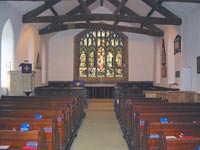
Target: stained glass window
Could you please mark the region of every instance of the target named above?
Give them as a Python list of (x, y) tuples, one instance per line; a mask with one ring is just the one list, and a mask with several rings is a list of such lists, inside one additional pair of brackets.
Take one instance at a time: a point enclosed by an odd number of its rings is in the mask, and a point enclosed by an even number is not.
[(119, 34), (112, 31), (100, 29), (95, 29), (97, 30), (90, 30), (86, 32), (79, 37), (79, 42), (78, 40), (79, 45), (77, 46), (78, 50), (78, 55), (79, 59), (78, 64), (79, 70), (78, 77), (81, 78), (89, 78), (87, 77), (94, 78), (123, 78), (125, 74), (125, 70), (124, 67), (127, 60), (125, 62), (124, 53), (124, 42), (123, 38)]

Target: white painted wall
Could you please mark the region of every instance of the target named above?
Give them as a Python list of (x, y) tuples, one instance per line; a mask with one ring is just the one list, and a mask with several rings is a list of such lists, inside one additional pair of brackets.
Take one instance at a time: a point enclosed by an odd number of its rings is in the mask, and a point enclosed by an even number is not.
[[(48, 62), (49, 70), (48, 75), (49, 73), (49, 81), (69, 81), (73, 80), (73, 65), (74, 59), (73, 61), (74, 55), (74, 36), (80, 32), (80, 30), (76, 30), (74, 31), (65, 31), (57, 33), (57, 34), (50, 39), (49, 44), (49, 58)], [(140, 35), (127, 33), (126, 35), (128, 36), (129, 40), (128, 44), (129, 62), (129, 81), (152, 81), (153, 79), (153, 41), (151, 37)]]
[[(49, 51), (48, 68), (49, 66), (48, 73), (48, 80), (51, 81), (69, 81), (73, 80), (73, 76), (74, 48), (74, 36), (83, 30), (68, 30), (70, 31), (65, 31), (59, 32), (54, 36), (50, 38), (49, 45)], [(128, 36), (129, 42), (128, 40), (129, 66), (129, 81), (153, 81), (153, 42), (152, 38), (148, 36), (130, 33), (124, 33)], [(102, 13), (102, 12), (106, 13), (110, 13), (110, 12), (107, 8), (103, 7), (99, 7), (92, 12), (97, 13)]]
[[(167, 61), (168, 73), (168, 77), (166, 78), (158, 77), (162, 75), (157, 73), (156, 77), (153, 78), (157, 79), (155, 81), (155, 85), (167, 87), (172, 83), (178, 83), (178, 86), (181, 90), (181, 85), (186, 84), (188, 84), (188, 88), (190, 86), (189, 83), (191, 84), (191, 86), (190, 90), (200, 92), (200, 74), (197, 74), (197, 63), (196, 65), (197, 56), (200, 56), (200, 32), (199, 28), (200, 24), (200, 6), (197, 6), (193, 11), (186, 15), (182, 18), (182, 24), (180, 27), (176, 26), (168, 26), (164, 28), (165, 34), (164, 39), (165, 37), (165, 42), (167, 53)], [(179, 78), (175, 78), (175, 71), (182, 70), (185, 68), (191, 68), (191, 71), (192, 81), (190, 82), (190, 78), (187, 78), (187, 81), (183, 81), (181, 77)], [(173, 47), (175, 37), (177, 34), (181, 35), (182, 39), (181, 52), (174, 55), (174, 45)], [(157, 64), (155, 64), (157, 69), (159, 69), (159, 55), (160, 55), (158, 51), (159, 46), (159, 39), (155, 38), (153, 43), (158, 43), (154, 45), (154, 50), (158, 52), (156, 53), (157, 57)], [(184, 74), (181, 75), (184, 76)], [(161, 45), (160, 48), (161, 50)]]
[(127, 33), (129, 41), (128, 42), (129, 68), (129, 81), (153, 81), (153, 40), (151, 37), (143, 35)]
[(174, 55), (174, 40), (177, 34), (181, 35), (182, 37), (182, 29), (181, 31), (182, 26), (164, 26), (163, 29), (165, 33), (164, 37), (166, 56), (167, 75), (166, 79), (161, 76), (161, 56), (162, 46), (162, 42), (161, 38), (154, 38), (154, 49), (156, 56), (156, 63), (155, 63), (156, 73), (154, 73), (154, 81), (155, 85), (164, 87), (168, 87), (171, 85), (169, 84), (178, 83), (179, 85), (179, 78), (175, 78), (175, 72), (181, 70), (181, 57), (182, 53), (176, 53), (178, 54)]
[[(13, 46), (15, 47), (19, 35), (19, 31), (22, 24), (21, 25), (21, 21), (19, 21), (21, 18), (20, 14), (11, 8), (7, 3), (8, 2), (0, 2), (0, 15), (1, 13), (0, 18), (0, 40), (1, 42), (2, 40), (2, 34), (3, 28), (6, 22), (6, 21), (10, 19), (10, 20), (12, 24), (14, 35), (14, 41)], [(7, 89), (0, 87), (0, 95), (5, 94), (7, 94)], [(0, 42), (0, 48), (2, 48), (2, 43)], [(1, 56), (1, 52), (0, 54)], [(1, 68), (0, 70), (2, 70)], [(14, 55), (15, 57), (15, 54)]]
[[(33, 61), (36, 62), (38, 52), (41, 51), (41, 40), (39, 35), (38, 34), (38, 30), (31, 25), (23, 24), (22, 23), (22, 15), (16, 10), (12, 7), (6, 2), (0, 2), (0, 35), (3, 35), (2, 34), (2, 30), (5, 23), (9, 18), (12, 22), (14, 34), (14, 58), (15, 56), (14, 65), (14, 70), (18, 70), (20, 69), (19, 64), (28, 58), (28, 53), (30, 37), (33, 39), (33, 45), (30, 47), (32, 47), (34, 52), (33, 53)], [(35, 70), (36, 74), (35, 79), (35, 84), (36, 86), (40, 86), (41, 84), (41, 70)], [(5, 92), (2, 92), (2, 88), (0, 88), (0, 94), (5, 94)], [(1, 41), (1, 36), (0, 37), (0, 41)], [(1, 47), (1, 43), (0, 42), (0, 47)]]
[(184, 17), (183, 20), (183, 43), (182, 47), (183, 51), (182, 56), (182, 66), (185, 67), (191, 67), (192, 79), (192, 83), (191, 90), (195, 91), (200, 92), (200, 74), (197, 74), (197, 66), (196, 62), (197, 56), (200, 56), (200, 29), (199, 31), (200, 23), (200, 8), (199, 4), (197, 8), (192, 11), (189, 15)]
[(59, 32), (54, 36), (51, 39), (50, 37), (49, 46), (49, 50), (48, 69), (49, 67), (48, 74), (48, 80), (51, 81), (72, 81), (73, 79), (73, 71), (74, 53), (74, 36), (80, 32), (80, 30), (74, 30), (76, 31), (70, 30), (72, 31), (67, 31)]

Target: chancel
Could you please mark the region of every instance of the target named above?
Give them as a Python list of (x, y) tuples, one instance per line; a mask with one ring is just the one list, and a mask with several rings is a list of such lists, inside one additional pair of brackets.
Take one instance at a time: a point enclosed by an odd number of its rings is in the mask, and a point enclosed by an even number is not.
[[(0, 92), (1, 96), (0, 103), (0, 148), (15, 149), (24, 149), (33, 148), (39, 150), (145, 150), (153, 149), (168, 150), (174, 149), (195, 150), (200, 149), (200, 81), (199, 77), (200, 71), (200, 28), (200, 0), (34, 0), (0, 0)], [(31, 126), (24, 133), (19, 127), (24, 123)]]

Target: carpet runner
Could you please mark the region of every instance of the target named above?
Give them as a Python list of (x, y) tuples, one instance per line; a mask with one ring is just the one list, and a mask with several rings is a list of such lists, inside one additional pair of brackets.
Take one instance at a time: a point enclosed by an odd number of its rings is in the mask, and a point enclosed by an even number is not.
[(83, 122), (78, 132), (77, 138), (75, 139), (73, 144), (71, 148), (71, 150), (128, 150), (127, 144), (126, 143), (123, 137), (123, 135), (117, 120), (114, 113), (114, 108), (113, 104), (112, 99), (93, 99), (95, 100), (90, 99), (88, 108), (86, 111), (86, 117)]

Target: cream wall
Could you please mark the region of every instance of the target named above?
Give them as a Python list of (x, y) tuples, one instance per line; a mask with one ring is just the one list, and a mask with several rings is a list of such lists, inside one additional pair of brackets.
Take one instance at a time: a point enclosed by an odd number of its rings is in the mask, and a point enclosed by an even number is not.
[[(15, 53), (17, 54), (14, 56), (17, 56), (15, 62), (15, 70), (19, 70), (21, 69), (19, 66), (20, 63), (24, 62), (24, 60), (29, 60), (30, 64), (31, 62), (33, 66), (32, 70), (35, 71), (35, 86), (40, 86), (41, 84), (41, 70), (35, 68), (38, 54), (39, 52), (40, 58), (40, 62), (41, 60), (41, 39), (38, 33), (38, 30), (32, 26), (28, 24), (24, 24), (21, 29), (20, 35), (18, 38), (18, 42), (16, 46)], [(33, 52), (33, 55), (29, 56), (29, 52), (30, 48)], [(30, 59), (31, 56), (31, 61)]]
[(70, 30), (72, 31), (68, 31), (58, 32), (57, 34), (50, 38), (49, 43), (48, 62), (48, 69), (49, 67), (48, 74), (48, 80), (51, 81), (72, 81), (73, 79), (73, 66), (74, 58), (74, 36), (80, 32), (80, 30), (74, 30), (76, 31)]
[[(49, 44), (49, 58), (48, 63), (49, 69), (48, 73), (49, 75), (48, 77), (49, 81), (69, 81), (73, 80), (73, 65), (74, 59), (73, 61), (74, 55), (74, 36), (80, 32), (81, 30), (74, 30), (69, 31), (65, 31), (57, 33), (57, 34), (50, 39)], [(129, 40), (128, 44), (129, 62), (129, 81), (153, 81), (153, 44), (152, 46), (153, 41), (151, 37), (146, 36), (142, 35), (126, 33), (126, 36), (127, 34)]]
[[(184, 84), (188, 84), (185, 86), (187, 87), (191, 86), (192, 87), (188, 90), (200, 92), (200, 74), (197, 74), (197, 66), (196, 62), (197, 56), (200, 56), (200, 49), (199, 51), (200, 43), (200, 32), (199, 28), (200, 24), (200, 16), (199, 18), (200, 10), (200, 6), (197, 6), (193, 11), (186, 15), (182, 18), (182, 25), (180, 26), (167, 26), (163, 28), (165, 32), (165, 37), (164, 35), (166, 49), (167, 53), (167, 64), (168, 70), (167, 78), (162, 78), (160, 72), (161, 72), (160, 68), (160, 64), (161, 38), (154, 38), (154, 52), (156, 56), (156, 63), (154, 63), (156, 67), (156, 69), (154, 75), (154, 81), (155, 85), (159, 86), (168, 87), (173, 83), (177, 83), (179, 85), (174, 87), (177, 88), (177, 87), (181, 89)], [(174, 55), (174, 40), (177, 34), (181, 35), (182, 38), (181, 43), (181, 53), (176, 53), (178, 54)], [(192, 76), (190, 80), (190, 75), (188, 76), (187, 81), (182, 80), (182, 77), (186, 76), (191, 73), (189, 72), (185, 74), (182, 71), (179, 78), (175, 78), (175, 71), (180, 71), (185, 70), (183, 69), (190, 70), (186, 68), (190, 68)]]
[[(73, 80), (73, 65), (74, 59), (73, 61), (74, 55), (74, 36), (83, 30), (68, 30), (70, 31), (65, 31), (59, 32), (55, 35), (50, 38), (49, 45), (49, 51), (48, 68), (49, 66), (48, 75), (48, 80), (51, 81), (69, 81)], [(153, 81), (153, 40), (152, 38), (148, 36), (131, 33), (124, 33), (128, 36), (129, 42), (128, 40), (129, 66), (129, 72), (128, 76), (129, 76), (128, 80), (131, 81)], [(107, 8), (103, 7), (98, 7), (97, 9), (93, 10), (93, 13), (111, 13)]]
[(165, 33), (164, 37), (166, 57), (167, 76), (168, 77), (162, 77), (161, 74), (161, 62), (162, 44), (162, 38), (154, 38), (154, 54), (156, 55), (155, 58), (155, 64), (154, 62), (155, 67), (154, 80), (155, 85), (159, 86), (168, 87), (171, 85), (169, 84), (178, 83), (179, 85), (179, 79), (177, 78), (175, 78), (175, 71), (180, 71), (181, 69), (181, 53), (176, 53), (178, 54), (174, 55), (174, 40), (177, 34), (182, 36), (182, 32), (181, 30), (182, 26), (163, 26), (163, 29)]
[[(33, 56), (29, 56), (32, 57), (33, 57), (33, 63), (35, 63), (37, 58), (37, 54), (41, 51), (41, 40), (39, 34), (38, 36), (38, 31), (34, 26), (25, 24), (22, 24), (22, 15), (16, 10), (12, 7), (6, 2), (0, 2), (0, 47), (1, 49), (1, 37), (3, 28), (7, 20), (10, 19), (10, 21), (11, 21), (14, 33), (14, 70), (20, 70), (19, 64), (28, 58), (28, 49), (31, 47), (33, 50)], [(34, 68), (35, 73), (36, 71), (35, 78), (35, 86), (41, 86), (41, 70), (36, 69)], [(6, 89), (4, 89), (0, 88), (0, 94), (7, 94)], [(31, 42), (30, 43), (30, 38), (33, 41)]]
[(128, 41), (129, 64), (129, 81), (153, 81), (153, 40), (151, 37), (143, 35), (137, 34), (133, 34), (129, 33), (128, 35), (129, 43)]
[(182, 47), (183, 51), (182, 56), (182, 66), (185, 67), (190, 67), (192, 72), (192, 79), (191, 83), (192, 88), (191, 90), (195, 91), (200, 92), (200, 74), (197, 74), (197, 64), (196, 62), (197, 56), (200, 56), (200, 29), (199, 31), (200, 23), (200, 6), (197, 7), (187, 16), (183, 18), (183, 43)]

